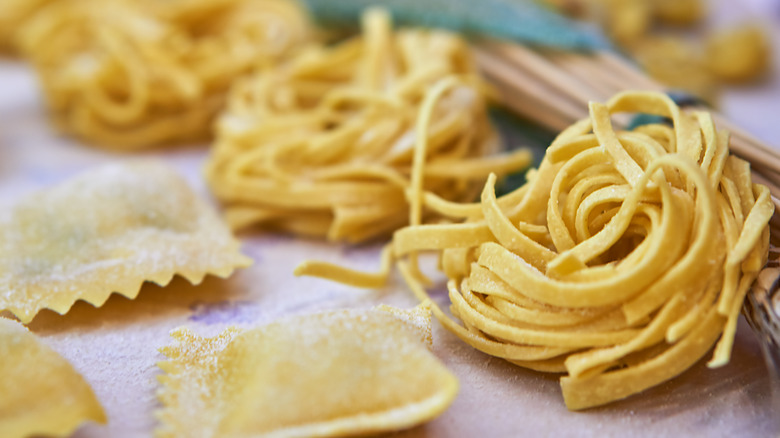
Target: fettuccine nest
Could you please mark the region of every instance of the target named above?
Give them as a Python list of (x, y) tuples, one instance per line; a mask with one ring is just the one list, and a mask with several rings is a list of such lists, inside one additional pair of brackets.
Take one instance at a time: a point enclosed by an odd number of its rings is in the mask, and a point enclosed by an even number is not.
[[(501, 174), (521, 169), (531, 162), (527, 150), (507, 156), (484, 158), (498, 149), (498, 142), (489, 121), (483, 88), (465, 42), (456, 35), (441, 31), (409, 29), (393, 32), (388, 13), (372, 9), (363, 17), (363, 35), (328, 48), (316, 48), (302, 53), (282, 68), (262, 73), (237, 85), (231, 94), (228, 111), (219, 119), (217, 140), (207, 165), (207, 176), (215, 195), (226, 204), (228, 221), (236, 228), (254, 225), (337, 241), (359, 242), (387, 234), (409, 223), (410, 214), (406, 197), (414, 179), (413, 168), (416, 141), (423, 137), (428, 146), (422, 157), (428, 162), (423, 183), (425, 189), (449, 200), (467, 201), (477, 195), (481, 183), (491, 170)], [(438, 102), (432, 102), (428, 121), (419, 126), (426, 96), (440, 79), (450, 83)]]
[(175, 0), (163, 2), (134, 0), (60, 0), (49, 4), (33, 15), (16, 36), (23, 53), (32, 61), (39, 74), (54, 121), (62, 130), (105, 147), (124, 149), (146, 148), (165, 143), (206, 139), (210, 137), (212, 119), (223, 106), (228, 89), (236, 79), (260, 68), (274, 65), (311, 40), (312, 29), (304, 12), (295, 2), (284, 0)]
[[(529, 173), (527, 184), (497, 200), (494, 190), (495, 177), (487, 181), (479, 204), (463, 205), (440, 202), (426, 195), (411, 200), (452, 218), (455, 223), (411, 226), (396, 232), (383, 273), (373, 276), (322, 263), (307, 263), (298, 268), (297, 274), (317, 275), (360, 286), (376, 286), (386, 276), (390, 259), (395, 259), (412, 289), (423, 301), (429, 298), (423, 287), (425, 279), (416, 271), (415, 252), (438, 249), (447, 276), (452, 318), (434, 304), (434, 315), (452, 332), (477, 349), (531, 369), (564, 374), (561, 381), (565, 403), (571, 409), (584, 409), (620, 399), (675, 377), (701, 359), (720, 338), (709, 367), (728, 363), (740, 309), (747, 291), (766, 262), (769, 242), (769, 220), (775, 210), (767, 187), (752, 183), (749, 163), (729, 154), (729, 133), (716, 129), (708, 112), (682, 112), (669, 97), (659, 93), (625, 92), (603, 104), (590, 104), (590, 117), (569, 127), (554, 140), (538, 170)], [(644, 125), (632, 131), (614, 131), (609, 114), (621, 112), (657, 114), (669, 118), (671, 123)]]

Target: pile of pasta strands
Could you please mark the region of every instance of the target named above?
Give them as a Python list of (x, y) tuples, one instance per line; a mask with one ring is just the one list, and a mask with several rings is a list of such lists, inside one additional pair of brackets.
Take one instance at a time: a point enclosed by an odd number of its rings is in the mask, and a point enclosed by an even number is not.
[[(389, 233), (410, 222), (407, 195), (414, 180), (423, 183), (426, 190), (452, 202), (474, 199), (485, 177), (492, 171), (502, 174), (525, 168), (532, 158), (528, 151), (485, 157), (497, 150), (498, 142), (488, 118), (484, 92), (465, 42), (455, 35), (440, 31), (407, 29), (394, 32), (387, 12), (369, 9), (363, 18), (363, 35), (330, 47), (318, 47), (301, 53), (288, 64), (239, 83), (231, 93), (228, 109), (218, 122), (217, 140), (207, 164), (207, 177), (216, 196), (226, 204), (228, 220), (235, 229), (253, 225), (337, 241), (360, 242)], [(424, 182), (421, 175), (412, 175), (416, 137), (423, 137), (428, 145), (423, 157), (427, 163)]]
[[(699, 361), (720, 338), (709, 367), (718, 367), (728, 362), (743, 298), (766, 261), (769, 242), (768, 222), (774, 211), (768, 188), (752, 183), (748, 163), (728, 153), (729, 133), (717, 130), (708, 112), (683, 113), (667, 95), (647, 92), (623, 92), (604, 104), (591, 103), (590, 117), (573, 124), (555, 139), (538, 169), (529, 172), (527, 184), (497, 200), (494, 189), (495, 177), (488, 178), (479, 204), (462, 205), (436, 202), (427, 194), (411, 200), (452, 218), (455, 223), (409, 226), (395, 233), (391, 250), (404, 277), (421, 300), (429, 299), (414, 259), (417, 251), (440, 250), (440, 263), (448, 279), (452, 318), (434, 303), (433, 312), (443, 325), (471, 346), (524, 367), (545, 372), (566, 373), (560, 381), (566, 406), (573, 411), (606, 404), (669, 380)], [(299, 267), (297, 274), (317, 275), (360, 286), (375, 284), (381, 275), (360, 274), (311, 261)], [(669, 118), (673, 123), (641, 126), (632, 131), (614, 131), (610, 115), (622, 112), (657, 114)]]
[(0, 3), (0, 53), (7, 54), (11, 54), (17, 52), (16, 41), (16, 34), (33, 15), (41, 8), (54, 0), (5, 0)]
[(139, 149), (166, 143), (210, 138), (211, 122), (224, 103), (229, 87), (238, 77), (279, 62), (310, 40), (312, 31), (305, 13), (295, 3), (285, 0), (177, 0), (166, 2), (119, 0), (94, 1), (86, 0), (60, 0), (40, 9), (18, 33), (18, 43), (24, 55), (33, 62), (38, 72), (55, 122), (63, 131), (106, 147), (121, 149)]

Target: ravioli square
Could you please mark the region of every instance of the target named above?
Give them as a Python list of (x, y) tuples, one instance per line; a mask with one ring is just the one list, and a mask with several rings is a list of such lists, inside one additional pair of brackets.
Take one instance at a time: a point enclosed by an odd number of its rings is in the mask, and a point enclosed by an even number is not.
[(0, 218), (0, 310), (8, 310), (24, 323), (29, 323), (41, 309), (49, 308), (63, 315), (79, 299), (100, 307), (114, 291), (131, 299), (136, 297), (142, 284), (147, 280), (165, 286), (177, 273), (196, 285), (208, 274), (227, 277), (237, 268), (251, 265), (251, 260), (239, 252), (239, 244), (214, 209), (198, 197), (174, 170), (157, 161), (139, 161), (105, 166), (82, 174), (57, 186), (29, 196)]
[(0, 316), (0, 393), (0, 432), (4, 438), (21, 438), (34, 435), (57, 436), (69, 436), (83, 423), (89, 420), (104, 424), (107, 420), (103, 409), (85, 379), (62, 357), (42, 342), (18, 322)]
[(458, 381), (427, 348), (430, 338), (430, 311), (426, 306), (404, 311), (384, 306), (367, 310), (342, 310), (292, 317), (253, 329), (230, 328), (214, 338), (201, 338), (185, 328), (172, 332), (176, 344), (160, 349), (170, 360), (158, 364), (167, 374), (159, 376), (162, 386), (159, 397), (164, 407), (157, 413), (162, 425), (156, 431), (156, 437), (235, 437), (258, 436), (289, 437), (319, 437), (361, 435), (406, 429), (434, 418), (450, 405), (458, 391)]

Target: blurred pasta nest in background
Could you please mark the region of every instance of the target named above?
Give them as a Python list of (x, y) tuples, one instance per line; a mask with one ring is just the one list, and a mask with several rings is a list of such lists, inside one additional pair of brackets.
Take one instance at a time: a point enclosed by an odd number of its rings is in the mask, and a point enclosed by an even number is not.
[(769, 38), (763, 29), (756, 23), (743, 23), (729, 27), (703, 28), (708, 11), (708, 2), (704, 0), (541, 0), (565, 14), (597, 23), (612, 40), (635, 59), (647, 73), (670, 87), (689, 92), (712, 103), (717, 102), (720, 86), (724, 84), (740, 84), (758, 81), (765, 77), (770, 67), (771, 54)]
[(41, 8), (54, 0), (3, 0), (0, 4), (0, 53), (14, 53), (18, 51), (17, 34), (27, 21)]
[(257, 69), (270, 66), (288, 56), (311, 39), (312, 31), (306, 14), (296, 3), (285, 0), (175, 0), (167, 2), (120, 0), (93, 1), (85, 0), (63, 0), (47, 4), (35, 13), (16, 34), (16, 44), (37, 69), (55, 122), (62, 130), (103, 146), (124, 149), (142, 148), (170, 142), (209, 138), (211, 130), (211, 121), (223, 105), (227, 91), (235, 79)]
[[(489, 122), (483, 87), (465, 41), (445, 31), (406, 29), (394, 32), (387, 12), (373, 9), (363, 16), (363, 35), (329, 47), (310, 48), (281, 68), (259, 74), (236, 85), (231, 94), (227, 112), (219, 119), (217, 138), (207, 165), (207, 177), (216, 196), (226, 204), (228, 221), (236, 228), (254, 225), (343, 241), (358, 242), (386, 234), (410, 222), (407, 194), (413, 170), (415, 145), (420, 135), (426, 139), (424, 188), (448, 200), (470, 200), (478, 191), (478, 187), (490, 171), (502, 174), (524, 168), (531, 160), (527, 151), (500, 157), (482, 157), (498, 150), (499, 142)], [(455, 84), (430, 106), (430, 121), (420, 122), (426, 99), (442, 80)]]

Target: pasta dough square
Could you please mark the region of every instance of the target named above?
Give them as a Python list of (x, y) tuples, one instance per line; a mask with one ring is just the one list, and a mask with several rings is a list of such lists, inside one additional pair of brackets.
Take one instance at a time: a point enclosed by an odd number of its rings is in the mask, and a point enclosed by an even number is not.
[(262, 327), (246, 330), (230, 328), (214, 338), (202, 338), (183, 328), (171, 333), (177, 344), (160, 349), (171, 360), (158, 364), (168, 374), (159, 376), (163, 386), (158, 396), (165, 407), (157, 414), (163, 425), (155, 432), (158, 437), (188, 436), (193, 437), (237, 437), (242, 436), (311, 437), (358, 435), (404, 429), (427, 421), (446, 410), (458, 391), (458, 381), (425, 346), (430, 342), (430, 310), (426, 307), (403, 311), (384, 306), (368, 310), (342, 310), (289, 318)]
[(239, 253), (239, 244), (211, 207), (197, 197), (183, 180), (170, 168), (160, 163), (144, 161), (135, 163), (109, 165), (83, 174), (54, 188), (31, 195), (0, 220), (0, 310), (9, 310), (26, 324), (44, 307), (62, 314), (68, 311), (76, 300), (80, 299), (100, 307), (113, 291), (134, 299), (145, 280), (165, 286), (176, 273), (197, 285), (207, 273), (227, 278), (237, 267), (247, 267), (252, 261)]
[(87, 382), (67, 361), (41, 342), (22, 325), (9, 319), (0, 317), (0, 401), (0, 431), (5, 438), (19, 438), (34, 435), (59, 436), (68, 436), (82, 423), (90, 420), (100, 423), (106, 423), (106, 415)]

